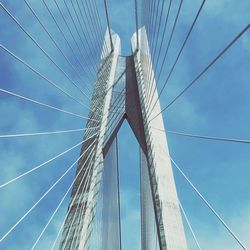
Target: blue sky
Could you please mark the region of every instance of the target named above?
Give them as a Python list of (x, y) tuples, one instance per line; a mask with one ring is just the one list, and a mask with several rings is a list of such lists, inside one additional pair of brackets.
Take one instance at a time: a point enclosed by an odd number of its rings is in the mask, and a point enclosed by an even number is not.
[[(248, 31), (193, 87), (170, 108), (163, 115), (166, 129), (208, 135), (249, 139), (250, 89), (250, 32)], [(173, 157), (198, 188), (234, 230), (242, 241), (250, 248), (250, 193), (249, 146), (235, 143), (216, 142), (186, 138), (169, 134), (168, 139), (170, 151)], [(229, 0), (208, 0), (205, 4), (202, 12), (171, 79), (160, 100), (163, 108), (249, 23), (250, 1), (246, 0), (233, 1)], [(37, 172), (0, 190), (1, 201), (0, 206), (0, 235), (7, 231), (37, 199), (69, 166), (79, 156), (79, 148), (45, 166)], [(1, 169), (0, 184), (44, 161), (81, 141), (82, 132), (70, 134), (45, 136), (21, 139), (0, 139), (0, 163)], [(0, 134), (58, 130), (84, 127), (85, 120), (37, 106), (0, 93)], [(132, 148), (137, 152), (138, 146), (127, 124), (119, 132), (121, 168), (122, 222), (124, 237), (124, 249), (139, 249), (139, 231), (138, 156), (131, 154)], [(14, 60), (0, 48), (0, 83), (3, 88), (82, 115), (87, 115), (87, 110), (69, 99)], [(181, 202), (187, 213), (203, 249), (240, 249), (232, 238), (196, 196), (182, 177), (175, 171), (177, 188)], [(7, 15), (0, 9), (0, 42), (79, 99), (86, 100), (45, 57)], [(58, 186), (0, 245), (0, 249), (29, 249), (44, 226), (73, 178), (73, 170)], [(71, 71), (23, 2), (17, 1), (1, 0), (26, 28), (53, 57), (67, 73), (85, 89), (84, 83), (89, 80), (83, 75), (83, 82)], [(121, 37), (123, 55), (131, 54), (130, 39), (135, 30), (133, 1), (110, 0), (109, 5), (111, 26)], [(184, 1), (182, 9), (159, 86), (163, 83), (164, 78), (171, 66), (199, 6), (200, 1), (194, 0), (191, 5), (189, 1)], [(67, 55), (73, 60), (72, 53), (64, 42), (41, 2), (30, 0), (28, 1), (41, 18)], [(37, 249), (46, 249), (53, 242), (67, 207), (67, 200), (63, 205), (38, 245)], [(175, 2), (170, 17), (170, 24), (172, 24), (179, 0)], [(190, 249), (196, 248), (187, 229), (187, 236)], [(49, 6), (55, 11), (55, 7), (52, 2)], [(102, 3), (99, 10), (103, 10)]]

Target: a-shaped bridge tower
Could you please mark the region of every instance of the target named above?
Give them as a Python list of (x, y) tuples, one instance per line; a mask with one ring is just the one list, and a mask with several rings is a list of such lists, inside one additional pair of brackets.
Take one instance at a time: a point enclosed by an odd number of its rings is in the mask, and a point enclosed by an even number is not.
[[(138, 32), (139, 51), (137, 47), (137, 38), (135, 33), (132, 39), (132, 47), (133, 55), (125, 57), (120, 55), (120, 40), (117, 34), (112, 33), (113, 48), (112, 53), (106, 55), (103, 49), (101, 64), (92, 97), (92, 103), (81, 153), (82, 157), (78, 165), (76, 176), (64, 228), (60, 249), (68, 249), (119, 250), (121, 246), (119, 183), (116, 134), (126, 118), (141, 148), (140, 158), (141, 172), (141, 249), (146, 250), (158, 249), (165, 250), (183, 250), (187, 249), (184, 231), (168, 149), (167, 140), (164, 133), (159, 133), (154, 128), (164, 130), (163, 117), (159, 115), (153, 119), (161, 110), (157, 91), (150, 91), (156, 88), (147, 39), (146, 31), (143, 27)], [(156, 103), (155, 107), (151, 113), (149, 106), (149, 99)], [(108, 32), (105, 39), (105, 46), (111, 47)], [(158, 237), (153, 237), (153, 232), (156, 228)], [(152, 79), (149, 83), (148, 79)]]

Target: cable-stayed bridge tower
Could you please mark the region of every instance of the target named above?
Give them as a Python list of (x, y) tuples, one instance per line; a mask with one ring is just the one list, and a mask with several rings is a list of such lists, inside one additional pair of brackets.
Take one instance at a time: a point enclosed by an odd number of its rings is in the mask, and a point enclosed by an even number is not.
[[(154, 120), (149, 119), (161, 111), (156, 90), (151, 98), (157, 105), (149, 117), (149, 86), (154, 88), (156, 83), (152, 79), (151, 86), (146, 80), (148, 65), (154, 79), (146, 32), (143, 27), (131, 39), (133, 55), (124, 57), (120, 55), (120, 40), (117, 34), (112, 33), (113, 51), (109, 54), (103, 55), (93, 93), (91, 110), (87, 126), (88, 130), (85, 134), (82, 149), (83, 156), (78, 165), (75, 183), (73, 189), (60, 247), (62, 249), (99, 249), (116, 250), (121, 248), (119, 182), (116, 135), (125, 118), (128, 121), (137, 139), (141, 149), (140, 157), (141, 173), (141, 211), (142, 225), (141, 229), (142, 249), (147, 250), (155, 248), (163, 250), (187, 249), (186, 242), (171, 164), (165, 135), (157, 133), (154, 127), (164, 130), (163, 118), (160, 114)], [(157, 228), (157, 240), (153, 236), (153, 228)], [(107, 31), (105, 41), (111, 47)], [(139, 39), (137, 48), (137, 34)]]
[[(221, 4), (217, 6), (207, 0), (197, 1), (191, 5), (187, 1), (143, 0), (124, 1), (121, 9), (119, 1), (112, 1), (109, 17), (108, 0), (45, 0), (39, 1), (23, 0), (17, 5), (14, 1), (2, 0), (0, 4), (0, 73), (1, 77), (0, 98), (0, 162), (1, 166), (0, 183), (0, 249), (40, 249), (115, 250), (124, 249), (123, 233), (121, 229), (118, 145), (117, 134), (124, 120), (127, 120), (140, 146), (140, 192), (141, 250), (187, 250), (187, 245), (180, 210), (186, 222), (185, 229), (189, 228), (191, 234), (186, 234), (189, 249), (202, 249), (177, 194), (171, 166), (180, 173), (184, 180), (235, 241), (235, 246), (214, 224), (209, 233), (206, 227), (202, 228), (200, 222), (211, 226), (210, 217), (205, 217), (188, 192), (180, 193), (180, 198), (189, 203), (189, 211), (202, 240), (202, 247), (214, 250), (242, 248), (250, 249), (246, 226), (249, 213), (246, 202), (249, 188), (248, 148), (244, 146), (236, 148), (226, 147), (226, 143), (234, 145), (250, 145), (248, 133), (245, 138), (237, 138), (236, 129), (249, 131), (247, 126), (250, 106), (248, 95), (249, 62), (247, 41), (250, 28), (248, 10), (245, 4), (238, 4), (228, 8)], [(166, 132), (174, 136), (225, 144), (221, 146), (212, 143), (213, 157), (209, 153), (210, 147), (206, 145), (196, 154), (197, 144), (184, 144), (176, 141), (177, 149), (186, 151), (180, 158), (193, 157), (186, 174), (177, 163), (178, 159), (169, 155)], [(119, 36), (111, 31), (109, 20), (122, 9), (128, 12), (125, 19), (115, 15), (114, 21), (118, 23), (117, 31), (123, 33), (126, 19), (133, 16), (136, 31), (131, 40), (131, 56), (121, 56), (121, 44)], [(174, 108), (174, 112), (168, 113), (169, 125), (176, 129), (164, 131), (163, 115), (178, 101), (181, 105)], [(207, 79), (203, 76), (213, 69), (230, 49), (231, 60), (224, 61)], [(72, 134), (84, 131), (84, 138), (71, 145), (79, 137)], [(174, 88), (169, 101), (166, 91), (169, 85)], [(188, 171), (195, 172), (194, 180), (190, 180)], [(186, 132), (188, 120), (194, 123)], [(68, 165), (68, 161), (72, 155), (75, 160)], [(223, 194), (227, 193), (223, 205), (221, 199)], [(67, 212), (59, 214), (59, 210), (68, 208)], [(247, 245), (236, 235), (240, 233)], [(70, 175), (77, 165), (75, 176)], [(215, 14), (219, 14), (220, 19), (212, 18)], [(200, 87), (192, 93), (198, 82)], [(197, 133), (201, 127), (205, 134)], [(139, 237), (130, 241), (138, 243)], [(195, 111), (195, 119), (189, 111)], [(31, 162), (36, 162), (31, 167), (27, 166)], [(48, 142), (49, 136), (56, 138)], [(189, 96), (183, 97), (187, 92), (191, 92)], [(81, 153), (75, 152), (81, 146)], [(128, 149), (130, 154), (138, 153)], [(69, 197), (70, 204), (64, 204)], [(206, 114), (206, 122), (201, 122)], [(238, 186), (238, 194), (233, 187)], [(192, 233), (193, 241), (188, 240)], [(215, 83), (216, 89), (210, 88)], [(238, 220), (240, 214), (245, 215)], [(81, 120), (71, 120), (67, 117)]]

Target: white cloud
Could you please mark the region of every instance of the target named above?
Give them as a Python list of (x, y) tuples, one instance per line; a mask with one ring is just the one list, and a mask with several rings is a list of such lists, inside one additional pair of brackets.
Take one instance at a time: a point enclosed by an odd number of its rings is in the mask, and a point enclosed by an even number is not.
[[(207, 250), (219, 250), (224, 249), (231, 250), (242, 249), (238, 243), (218, 221), (218, 225), (216, 227), (212, 227), (207, 224), (206, 221), (202, 222), (202, 221), (196, 222), (198, 221), (193, 221), (195, 225), (194, 229), (199, 242), (202, 249)], [(249, 237), (250, 233), (250, 208), (242, 208), (239, 213), (233, 216), (229, 219), (228, 223), (232, 230), (244, 245), (248, 248), (250, 247), (250, 241)], [(192, 249), (196, 249), (191, 234), (188, 239)], [(216, 220), (215, 217), (212, 219)]]

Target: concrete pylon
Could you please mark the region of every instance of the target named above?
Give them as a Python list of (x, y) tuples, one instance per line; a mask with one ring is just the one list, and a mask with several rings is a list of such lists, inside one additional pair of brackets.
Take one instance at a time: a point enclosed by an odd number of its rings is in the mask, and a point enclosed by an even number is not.
[[(163, 250), (186, 250), (187, 248), (176, 189), (170, 161), (166, 136), (153, 128), (164, 130), (163, 119), (161, 115), (151, 121), (150, 118), (159, 113), (161, 109), (158, 101), (149, 118), (149, 108), (146, 93), (148, 89), (147, 70), (152, 67), (147, 40), (146, 30), (142, 27), (139, 31), (139, 51), (136, 47), (136, 34), (132, 38), (132, 47), (133, 55), (125, 57), (120, 55), (120, 40), (117, 34), (113, 33), (112, 38), (114, 46), (114, 50), (111, 54), (102, 56), (97, 78), (92, 97), (91, 110), (84, 139), (90, 138), (82, 145), (82, 152), (87, 151), (79, 162), (77, 171), (79, 175), (73, 187), (68, 215), (65, 222), (60, 249), (91, 249), (100, 250), (90, 246), (93, 241), (93, 226), (97, 211), (98, 197), (101, 191), (104, 173), (106, 167), (104, 163), (116, 136), (122, 123), (126, 118), (141, 147), (141, 179), (142, 243), (142, 250), (152, 250), (150, 236), (152, 224), (147, 222), (152, 219), (157, 231), (157, 248)], [(120, 242), (112, 246), (107, 243), (98, 248), (105, 250), (120, 250)], [(104, 237), (110, 237), (112, 230), (107, 227)], [(120, 230), (118, 223), (113, 221), (113, 230)], [(152, 98), (154, 103), (159, 96), (156, 90)], [(105, 42), (109, 45), (109, 37), (106, 32)], [(151, 83), (153, 90), (156, 83), (153, 79)], [(116, 191), (112, 196), (117, 196)], [(119, 197), (115, 197), (119, 201)]]

